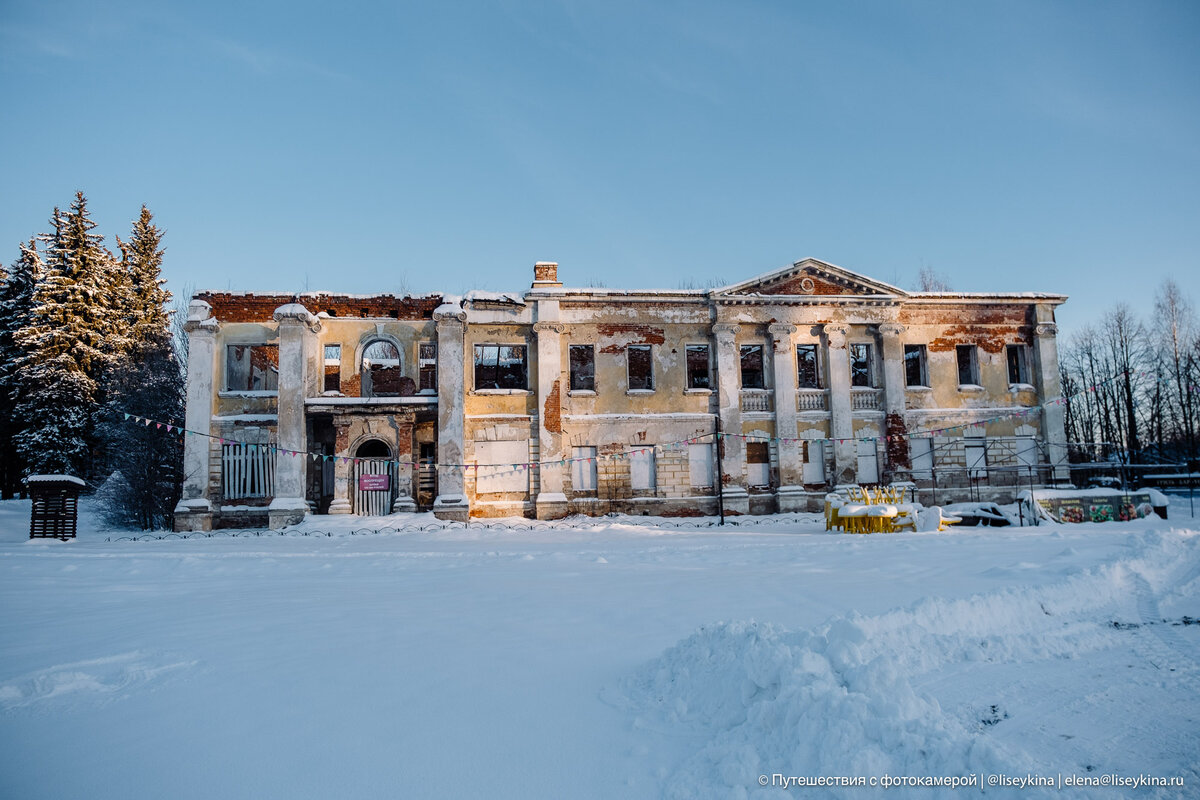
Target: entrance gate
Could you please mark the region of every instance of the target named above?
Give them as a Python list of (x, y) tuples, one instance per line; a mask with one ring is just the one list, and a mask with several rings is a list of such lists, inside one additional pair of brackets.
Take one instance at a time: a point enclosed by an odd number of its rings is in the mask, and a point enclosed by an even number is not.
[(396, 492), (397, 464), (390, 459), (374, 458), (360, 458), (353, 464), (353, 506), (355, 514), (362, 516), (382, 516), (391, 514)]

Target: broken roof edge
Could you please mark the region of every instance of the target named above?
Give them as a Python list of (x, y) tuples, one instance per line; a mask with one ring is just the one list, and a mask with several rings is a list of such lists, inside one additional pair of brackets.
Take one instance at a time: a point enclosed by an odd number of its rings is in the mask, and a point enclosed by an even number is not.
[(375, 293), (371, 294), (345, 293), (322, 291), (312, 291), (299, 293), (280, 291), (233, 291), (206, 289), (193, 292), (192, 299), (202, 299), (207, 296), (245, 297), (250, 298), (285, 297), (298, 299), (309, 298), (335, 298), (349, 300), (366, 300), (387, 298), (398, 300), (423, 300), (447, 297), (445, 292), (428, 292), (419, 294)]
[(949, 302), (960, 301), (1033, 301), (1044, 303), (1059, 304), (1066, 302), (1069, 296), (1064, 294), (1037, 292), (965, 292), (946, 291), (942, 292), (915, 292), (908, 295), (906, 299), (910, 302), (917, 301)]

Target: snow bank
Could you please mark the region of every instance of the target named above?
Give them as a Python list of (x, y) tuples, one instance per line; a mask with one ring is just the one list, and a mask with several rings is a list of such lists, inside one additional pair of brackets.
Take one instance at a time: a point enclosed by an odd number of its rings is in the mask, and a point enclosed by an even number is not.
[[(736, 621), (704, 626), (622, 683), (613, 697), (615, 704), (638, 715), (634, 727), (678, 729), (701, 737), (705, 743), (667, 780), (665, 796), (674, 798), (783, 797), (776, 788), (757, 789), (760, 776), (783, 770), (790, 775), (837, 776), (1016, 774), (1039, 770), (1039, 758), (990, 740), (978, 706), (948, 711), (920, 687), (944, 671), (976, 662), (1029, 665), (1065, 659), (1114, 645), (1114, 617), (1136, 592), (1137, 581), (1154, 587), (1179, 561), (1197, 561), (1200, 538), (1149, 533), (1137, 554), (1048, 587), (1012, 589), (957, 600), (927, 599), (908, 609), (867, 617), (855, 614), (836, 617), (814, 629), (793, 632), (770, 624)], [(835, 788), (805, 796), (842, 796)], [(955, 789), (923, 796), (958, 796)], [(1041, 796), (1033, 789), (1021, 796)]]

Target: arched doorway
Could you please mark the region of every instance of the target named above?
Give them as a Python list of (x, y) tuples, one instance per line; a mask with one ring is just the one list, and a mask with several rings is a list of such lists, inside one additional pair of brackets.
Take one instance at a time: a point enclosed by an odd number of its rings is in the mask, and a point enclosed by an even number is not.
[(378, 439), (368, 439), (360, 444), (354, 454), (353, 477), (354, 513), (361, 516), (381, 516), (391, 514), (396, 492), (397, 475), (396, 464), (392, 459), (391, 450), (386, 443)]

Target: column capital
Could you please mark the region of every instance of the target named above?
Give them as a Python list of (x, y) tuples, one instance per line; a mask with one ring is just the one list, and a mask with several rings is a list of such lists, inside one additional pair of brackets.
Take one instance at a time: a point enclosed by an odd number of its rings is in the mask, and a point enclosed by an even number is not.
[(465, 323), (467, 316), (466, 312), (460, 308), (449, 304), (445, 304), (432, 312), (432, 318), (438, 326), (447, 325), (461, 325)]
[(314, 333), (319, 332), (322, 326), (319, 319), (308, 311), (301, 303), (290, 303), (281, 306), (274, 311), (273, 316), (274, 320), (281, 325), (290, 324), (297, 324), (305, 326)]
[(798, 330), (797, 326), (787, 323), (773, 323), (768, 326), (768, 333), (776, 340), (782, 340), (788, 338)]
[(1040, 337), (1044, 336), (1049, 337), (1053, 337), (1057, 335), (1057, 325), (1053, 323), (1043, 323), (1036, 326), (1034, 331), (1036, 335)]
[(566, 325), (560, 322), (540, 321), (533, 325), (534, 332), (539, 335), (552, 333), (556, 335), (562, 335), (566, 330)]
[(733, 323), (717, 323), (712, 326), (712, 331), (719, 343), (726, 344), (733, 344), (740, 326)]
[(822, 330), (827, 339), (830, 348), (839, 349), (846, 347), (846, 337), (848, 330), (848, 326), (840, 323), (833, 323), (824, 325)]
[(878, 329), (880, 334), (886, 337), (895, 337), (900, 335), (906, 330), (905, 326), (898, 323), (890, 322), (879, 324)]

